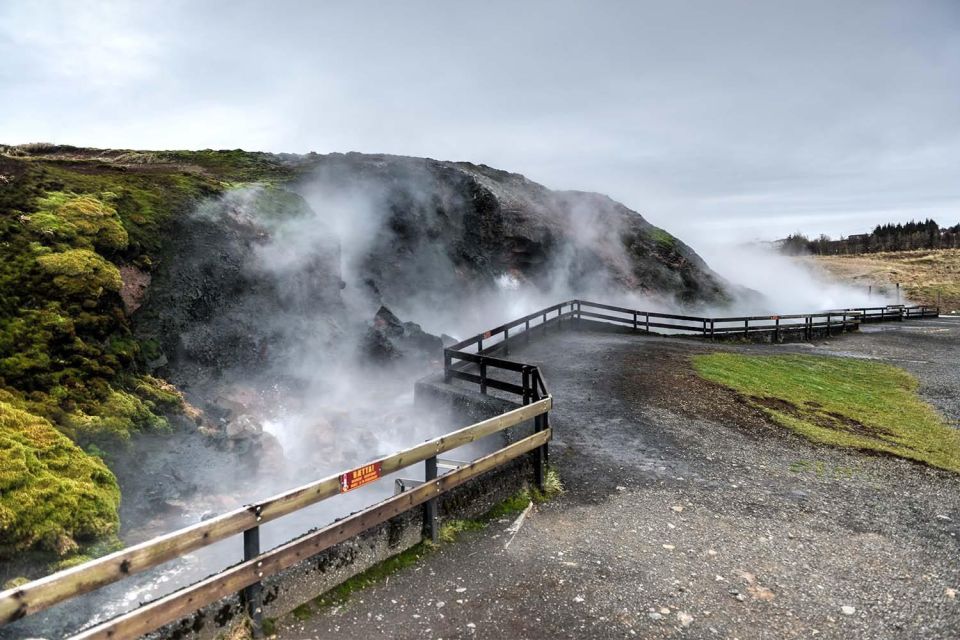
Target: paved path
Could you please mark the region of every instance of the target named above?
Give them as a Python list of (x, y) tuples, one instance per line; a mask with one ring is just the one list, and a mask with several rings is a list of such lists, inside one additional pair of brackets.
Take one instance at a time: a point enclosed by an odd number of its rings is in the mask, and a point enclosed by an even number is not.
[(953, 421), (959, 420), (960, 320), (946, 319), (869, 327), (862, 333), (808, 345), (717, 346), (681, 340), (589, 332), (563, 332), (526, 346), (521, 358), (542, 365), (557, 401), (552, 420), (558, 434), (552, 452), (568, 490), (561, 498), (533, 510), (507, 547), (509, 522), (498, 522), (434, 553), (417, 566), (353, 596), (342, 608), (316, 613), (307, 620), (283, 619), (280, 638), (759, 638), (874, 638), (881, 639), (960, 638), (960, 552), (960, 478), (893, 458), (864, 455), (814, 445), (774, 426), (723, 389), (697, 379), (686, 364), (689, 354), (716, 349), (834, 353), (887, 360), (920, 374), (923, 392)]

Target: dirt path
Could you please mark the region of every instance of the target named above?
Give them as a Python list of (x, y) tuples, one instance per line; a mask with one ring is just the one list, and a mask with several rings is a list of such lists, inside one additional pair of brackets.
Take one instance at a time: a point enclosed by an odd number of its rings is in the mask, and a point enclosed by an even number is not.
[(565, 332), (529, 345), (522, 359), (542, 365), (557, 401), (553, 421), (558, 436), (551, 452), (568, 489), (562, 497), (531, 512), (514, 538), (506, 532), (509, 522), (499, 522), (441, 549), (418, 565), (354, 596), (341, 608), (281, 621), (280, 638), (388, 637), (393, 638), (905, 638), (960, 638), (960, 539), (960, 477), (896, 459), (818, 447), (770, 424), (723, 389), (697, 379), (686, 364), (690, 354), (718, 348), (836, 353), (885, 359), (920, 374), (923, 392), (952, 420), (958, 420), (960, 321), (937, 321), (872, 327), (863, 333), (812, 345), (719, 347), (686, 341), (592, 332)]

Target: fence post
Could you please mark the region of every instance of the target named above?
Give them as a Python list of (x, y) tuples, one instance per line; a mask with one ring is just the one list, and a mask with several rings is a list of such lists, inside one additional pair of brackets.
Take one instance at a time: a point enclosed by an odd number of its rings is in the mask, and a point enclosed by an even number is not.
[(649, 312), (645, 312), (645, 332), (648, 333), (650, 332), (649, 321)]
[(582, 310), (581, 301), (577, 299), (576, 303), (576, 307), (577, 315), (576, 313), (577, 321), (577, 326), (579, 327), (581, 326), (582, 314), (581, 315)]
[(477, 353), (478, 355), (482, 354), (483, 350), (483, 341), (482, 337), (478, 338), (477, 345)]
[(710, 337), (711, 341), (715, 340), (715, 321), (712, 317), (710, 320)]
[[(424, 507), (423, 535), (432, 542), (436, 543), (438, 539), (437, 514), (437, 498), (435, 497), (425, 502)], [(437, 478), (438, 470), (437, 457), (433, 456), (425, 460), (425, 482), (429, 482)]]
[(782, 340), (780, 324), (780, 318), (778, 315), (775, 320), (775, 334), (776, 342), (781, 342)]
[(745, 336), (748, 334), (749, 330), (749, 319), (745, 319), (744, 322), (744, 330)]
[(504, 355), (509, 355), (509, 347), (508, 343), (509, 337), (509, 329), (504, 329), (504, 338), (503, 342), (504, 352), (503, 350)]
[(487, 367), (485, 359), (481, 357), (479, 365), (480, 377), (480, 390), (481, 394), (487, 394)]
[(449, 349), (444, 349), (444, 381), (447, 385), (451, 382), (452, 378), (451, 372), (452, 364), (452, 355)]
[(832, 336), (831, 325), (831, 314), (827, 313), (827, 334), (828, 338), (831, 334)]
[(522, 404), (525, 405), (529, 404), (531, 395), (530, 382), (530, 368), (525, 366), (522, 370), (522, 381), (523, 395)]
[(528, 317), (525, 322), (525, 337), (527, 342), (529, 342), (530, 338), (530, 321)]
[[(534, 481), (537, 488), (541, 491), (545, 490), (546, 468), (548, 461), (548, 451), (547, 444), (545, 443), (534, 450)], [(534, 431), (538, 433), (546, 429), (549, 425), (547, 417), (548, 414), (545, 413), (534, 417)], [(533, 394), (534, 401), (540, 400), (539, 388), (535, 383)], [(537, 369), (535, 375), (539, 378), (539, 369)]]
[(707, 319), (703, 317), (702, 322), (702, 335), (705, 337), (707, 334)]
[[(252, 624), (252, 633), (255, 638), (263, 638), (262, 619), (262, 583), (258, 581), (243, 590), (241, 598)], [(244, 561), (254, 560), (260, 553), (259, 526), (255, 526), (243, 532), (244, 550)], [(261, 518), (261, 507), (257, 506), (255, 511), (258, 522)], [(258, 563), (258, 576), (262, 578), (262, 574), (260, 563)]]

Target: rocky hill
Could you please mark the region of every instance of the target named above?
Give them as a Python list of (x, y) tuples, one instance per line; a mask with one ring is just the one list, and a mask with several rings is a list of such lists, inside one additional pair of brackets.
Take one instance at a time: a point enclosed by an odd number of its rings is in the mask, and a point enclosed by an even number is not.
[(260, 431), (238, 419), (237, 380), (256, 387), (265, 375), (292, 388), (308, 383), (317, 360), (435, 349), (437, 343), (410, 320), (438, 332), (472, 300), (501, 291), (533, 291), (556, 296), (597, 292), (637, 292), (680, 305), (728, 301), (727, 287), (689, 247), (627, 208), (599, 194), (552, 191), (521, 176), (479, 165), (380, 155), (279, 155), (238, 151), (149, 152), (27, 145), (0, 148), (0, 554), (39, 548), (67, 558), (85, 544), (117, 531), (119, 490), (112, 470), (125, 465), (125, 443), (138, 433), (201, 432), (240, 448), (259, 445)]

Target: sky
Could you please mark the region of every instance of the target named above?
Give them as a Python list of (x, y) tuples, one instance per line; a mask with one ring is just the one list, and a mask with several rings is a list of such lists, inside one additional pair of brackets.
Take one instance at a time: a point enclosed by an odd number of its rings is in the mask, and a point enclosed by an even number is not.
[(363, 151), (473, 161), (521, 173), (550, 187), (604, 192), (693, 244), (777, 238), (794, 231), (835, 236), (866, 231), (878, 223), (932, 217), (942, 224), (960, 223), (960, 0), (912, 1), (596, 2), (434, 2), (186, 1), (0, 0), (0, 143), (48, 142), (106, 148), (167, 149), (234, 149), (295, 152)]

